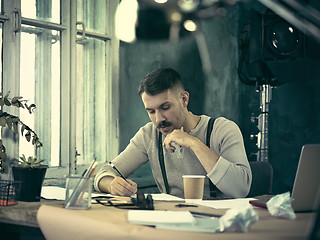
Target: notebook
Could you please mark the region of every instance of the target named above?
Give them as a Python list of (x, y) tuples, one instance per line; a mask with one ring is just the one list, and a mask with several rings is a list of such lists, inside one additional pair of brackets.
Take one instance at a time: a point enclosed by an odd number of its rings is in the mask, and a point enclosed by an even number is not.
[(319, 189), (320, 183), (320, 144), (311, 144), (303, 146), (301, 152), (299, 162), (291, 195), (293, 199), (292, 206), (295, 212), (304, 212), (316, 210), (317, 202), (317, 194)]

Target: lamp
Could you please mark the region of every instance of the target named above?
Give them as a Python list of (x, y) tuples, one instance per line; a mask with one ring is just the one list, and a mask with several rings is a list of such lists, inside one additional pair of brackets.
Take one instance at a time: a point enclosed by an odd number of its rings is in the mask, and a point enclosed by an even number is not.
[(125, 42), (131, 43), (137, 40), (164, 40), (177, 41), (181, 38), (194, 34), (202, 63), (204, 72), (207, 73), (211, 72), (211, 64), (208, 52), (208, 48), (204, 37), (199, 28), (199, 21), (202, 19), (224, 14), (226, 5), (233, 5), (237, 2), (234, 0), (171, 0), (122, 0), (117, 9), (115, 17), (115, 22), (116, 36), (121, 40)]
[(215, 5), (220, 1), (214, 0), (135, 0), (122, 0), (119, 5), (116, 12), (116, 34), (119, 39), (126, 42), (133, 42), (138, 39), (147, 40), (178, 40), (182, 37), (188, 36), (199, 29), (198, 24), (199, 20), (217, 15), (224, 11), (214, 11), (217, 9), (221, 9), (221, 6)]

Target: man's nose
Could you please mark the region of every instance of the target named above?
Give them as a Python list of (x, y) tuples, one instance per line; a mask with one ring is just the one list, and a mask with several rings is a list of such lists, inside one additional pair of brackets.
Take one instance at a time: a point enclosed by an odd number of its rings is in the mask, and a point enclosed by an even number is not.
[(165, 119), (165, 118), (161, 112), (162, 111), (156, 111), (156, 115), (155, 113), (156, 119), (156, 123), (158, 124), (164, 121)]

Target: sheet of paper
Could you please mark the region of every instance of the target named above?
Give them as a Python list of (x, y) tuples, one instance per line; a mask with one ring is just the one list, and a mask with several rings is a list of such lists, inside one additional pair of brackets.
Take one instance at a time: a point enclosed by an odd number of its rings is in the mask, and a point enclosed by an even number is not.
[[(41, 193), (41, 197), (45, 199), (58, 200), (65, 200), (66, 189), (62, 187), (54, 186), (43, 186), (42, 189)], [(104, 196), (107, 197), (113, 197), (113, 195), (104, 193), (92, 193), (92, 197)]]
[(186, 231), (191, 232), (195, 232), (214, 233), (219, 232), (220, 228), (220, 226), (219, 219), (213, 219), (206, 217), (204, 218), (195, 218), (195, 222), (192, 225), (188, 224), (189, 225), (181, 224), (158, 224), (157, 223), (156, 228), (162, 229), (173, 230)]
[(250, 200), (255, 200), (255, 198), (239, 198), (237, 199), (216, 200), (204, 200), (198, 204), (216, 209), (222, 209), (237, 208), (241, 208), (247, 205), (248, 205)]
[(132, 223), (146, 225), (155, 225), (160, 223), (165, 224), (187, 224), (192, 225), (195, 220), (195, 219), (190, 212), (186, 211), (176, 211), (154, 210), (129, 210), (128, 213), (128, 221)]
[(160, 201), (184, 201), (184, 199), (182, 198), (177, 197), (172, 195), (161, 193), (159, 194), (151, 194), (153, 199), (153, 200)]
[(52, 186), (43, 186), (41, 192), (41, 197), (47, 199), (64, 200), (65, 200), (66, 189), (62, 187)]

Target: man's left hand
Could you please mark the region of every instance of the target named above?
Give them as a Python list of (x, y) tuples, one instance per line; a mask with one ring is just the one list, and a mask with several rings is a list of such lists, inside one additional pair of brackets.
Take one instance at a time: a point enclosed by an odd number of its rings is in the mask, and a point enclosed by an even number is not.
[(174, 147), (172, 143), (174, 142), (175, 143), (182, 147), (190, 148), (193, 140), (194, 142), (194, 137), (187, 133), (183, 131), (183, 128), (179, 129), (176, 129), (174, 130), (165, 137), (163, 144), (167, 150), (171, 151), (169, 152), (174, 152), (176, 148)]

